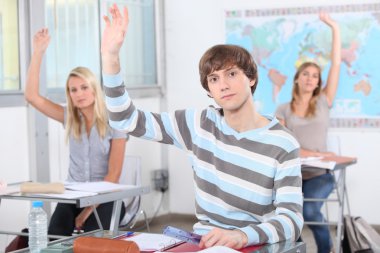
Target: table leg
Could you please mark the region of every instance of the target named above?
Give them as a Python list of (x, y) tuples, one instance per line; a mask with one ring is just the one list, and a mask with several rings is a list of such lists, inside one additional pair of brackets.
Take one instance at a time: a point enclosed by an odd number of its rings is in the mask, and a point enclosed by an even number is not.
[(122, 200), (115, 200), (113, 204), (113, 208), (111, 220), (110, 227), (109, 229), (112, 233), (115, 237), (118, 230), (119, 225), (120, 217), (121, 208)]
[(340, 171), (340, 173), (339, 178), (337, 182), (337, 192), (339, 204), (339, 208), (337, 226), (337, 233), (336, 238), (337, 236), (336, 245), (336, 253), (340, 253), (341, 251), (342, 236), (343, 230), (343, 226), (345, 199), (345, 168)]

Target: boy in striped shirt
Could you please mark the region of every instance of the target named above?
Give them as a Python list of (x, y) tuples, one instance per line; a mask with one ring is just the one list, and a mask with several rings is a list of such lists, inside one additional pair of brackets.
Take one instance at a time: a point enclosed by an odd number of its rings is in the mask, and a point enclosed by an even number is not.
[(301, 178), (298, 141), (273, 117), (260, 115), (255, 109), (252, 97), (257, 85), (257, 67), (250, 53), (241, 47), (230, 45), (218, 45), (211, 48), (202, 56), (199, 65), (200, 78), (203, 87), (220, 108), (209, 107), (203, 110), (188, 109), (175, 111), (171, 113), (155, 113), (139, 110), (135, 107), (125, 88), (120, 72), (119, 51), (125, 37), (128, 24), (128, 13), (127, 9), (121, 14), (117, 6), (113, 5), (110, 10), (112, 22), (108, 17), (104, 17), (106, 25), (102, 40), (102, 61), (106, 100), (111, 126), (134, 136), (175, 146), (185, 151), (191, 161), (194, 173), (194, 182), (196, 206), (196, 215), (199, 221), (194, 226), (194, 232), (203, 235), (199, 247), (207, 247), (222, 245), (237, 249), (255, 244), (272, 243), (284, 240), (297, 240), (303, 227)]

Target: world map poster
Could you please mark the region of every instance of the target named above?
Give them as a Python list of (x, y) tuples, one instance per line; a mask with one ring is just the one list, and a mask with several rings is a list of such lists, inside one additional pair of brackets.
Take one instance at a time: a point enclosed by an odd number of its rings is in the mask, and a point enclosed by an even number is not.
[(253, 56), (258, 66), (259, 83), (253, 99), (259, 111), (263, 114), (273, 115), (278, 105), (290, 101), (294, 75), (298, 66), (307, 60), (315, 62), (322, 67), (322, 82), (326, 81), (330, 63), (331, 42), (332, 38), (331, 29), (319, 19), (319, 11), (325, 11), (339, 23), (342, 40), (342, 60), (338, 91), (332, 108), (330, 112), (332, 127), (341, 127), (345, 128), (362, 127), (380, 128), (380, 3), (372, 4), (340, 5), (333, 6), (265, 9), (238, 9), (225, 11), (225, 23), (226, 43), (239, 45), (247, 49)]

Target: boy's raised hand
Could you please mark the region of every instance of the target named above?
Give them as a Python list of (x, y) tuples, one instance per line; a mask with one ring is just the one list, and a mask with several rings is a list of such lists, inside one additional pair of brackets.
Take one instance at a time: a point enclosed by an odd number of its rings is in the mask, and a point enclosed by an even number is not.
[(124, 40), (126, 34), (129, 21), (128, 10), (125, 6), (123, 9), (123, 15), (121, 14), (119, 9), (116, 4), (113, 4), (110, 9), (109, 12), (112, 18), (112, 20), (107, 16), (103, 17), (106, 25), (102, 37), (101, 48), (101, 52), (103, 56), (118, 56), (119, 52)]

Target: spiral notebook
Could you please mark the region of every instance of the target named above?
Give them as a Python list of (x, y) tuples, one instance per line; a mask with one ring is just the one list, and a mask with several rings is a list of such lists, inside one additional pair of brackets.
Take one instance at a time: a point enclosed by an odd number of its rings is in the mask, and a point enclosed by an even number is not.
[(120, 240), (134, 241), (139, 247), (141, 251), (152, 251), (150, 252), (159, 251), (163, 251), (183, 243), (181, 240), (167, 236), (162, 234), (148, 233), (140, 233), (129, 237), (123, 238)]

